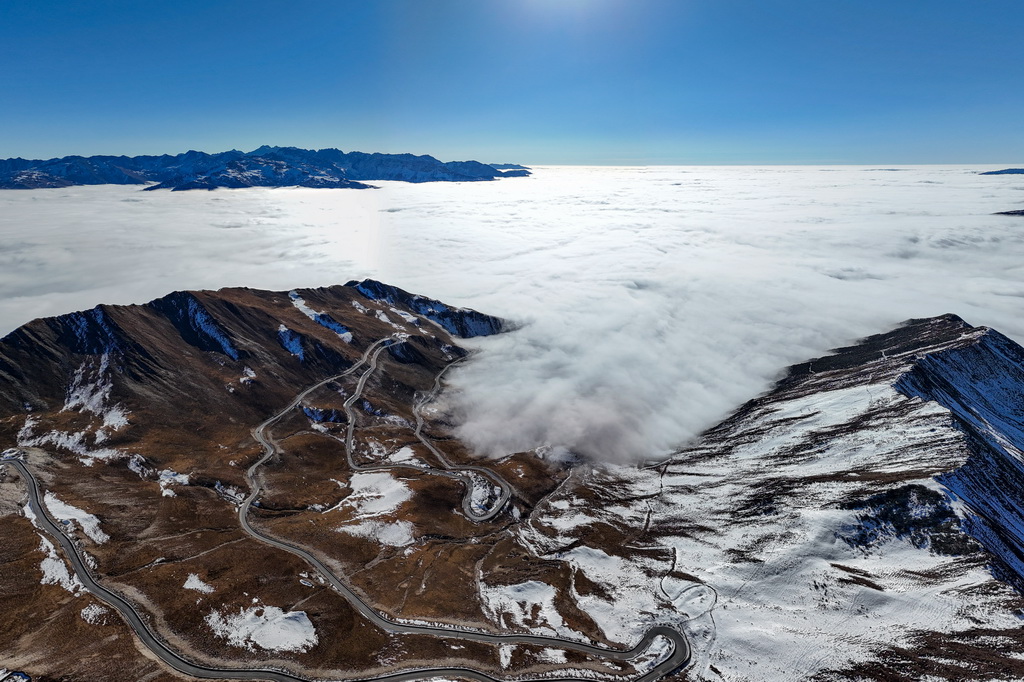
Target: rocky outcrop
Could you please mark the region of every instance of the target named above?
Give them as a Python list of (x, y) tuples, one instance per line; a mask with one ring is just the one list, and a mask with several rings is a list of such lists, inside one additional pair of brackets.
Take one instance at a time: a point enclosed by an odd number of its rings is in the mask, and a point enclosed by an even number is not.
[(1019, 174), (1024, 174), (1024, 168), (1009, 168), (1005, 169), (978, 173), (981, 175), (996, 175)]
[(986, 329), (978, 333), (975, 342), (926, 355), (915, 361), (913, 368), (901, 376), (894, 386), (901, 394), (940, 404), (953, 415), (957, 429), (962, 431), (971, 455), (964, 465), (937, 478), (971, 510), (965, 530), (993, 554), (1000, 566), (1009, 570), (1002, 574), (1024, 590), (1024, 349), (998, 332)]
[(507, 329), (507, 323), (501, 319), (480, 313), (471, 309), (450, 307), (438, 301), (409, 293), (399, 288), (370, 279), (360, 281), (349, 281), (346, 286), (354, 288), (369, 300), (380, 301), (407, 308), (438, 324), (449, 333), (465, 338), (496, 334)]

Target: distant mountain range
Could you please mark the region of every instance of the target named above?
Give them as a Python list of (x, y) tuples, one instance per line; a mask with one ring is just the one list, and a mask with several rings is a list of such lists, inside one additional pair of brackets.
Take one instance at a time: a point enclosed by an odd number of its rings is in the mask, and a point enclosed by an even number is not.
[(176, 155), (144, 156), (70, 156), (46, 160), (30, 160), (18, 158), (0, 160), (0, 189), (31, 189), (103, 184), (148, 185), (147, 190), (168, 189), (175, 191), (198, 189), (295, 186), (319, 188), (369, 188), (365, 181), (390, 180), (412, 182), (493, 180), (500, 177), (520, 177), (529, 175), (529, 169), (513, 164), (488, 165), (475, 161), (442, 162), (428, 155), (343, 152), (337, 149), (306, 150), (293, 147), (273, 147), (265, 145), (248, 153), (234, 150), (213, 154), (191, 151)]

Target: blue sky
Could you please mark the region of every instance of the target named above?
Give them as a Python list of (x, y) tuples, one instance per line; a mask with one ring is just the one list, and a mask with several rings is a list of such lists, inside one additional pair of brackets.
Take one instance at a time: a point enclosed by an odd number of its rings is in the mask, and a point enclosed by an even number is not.
[(178, 1), (173, 3), (0, 1), (0, 155), (40, 158), (70, 154), (129, 154), (254, 148), (264, 143), (349, 150), (428, 153), (442, 158), (551, 163), (1007, 163), (1024, 161), (1024, 1), (901, 0), (474, 0)]

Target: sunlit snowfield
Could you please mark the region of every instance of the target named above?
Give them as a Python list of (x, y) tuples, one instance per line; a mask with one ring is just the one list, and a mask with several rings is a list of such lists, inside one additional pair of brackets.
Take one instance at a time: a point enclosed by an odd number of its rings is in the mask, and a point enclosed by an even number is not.
[(979, 176), (976, 171), (996, 168), (927, 166), (893, 169), (793, 167), (542, 168), (532, 178), (461, 184), (382, 183), (379, 190), (258, 189), (171, 193), (112, 186), (0, 192), (0, 334), (38, 317), (109, 303), (141, 303), (174, 290), (242, 285), (268, 289), (320, 286), (371, 276), (410, 290), (526, 323), (514, 334), (474, 343), (485, 351), (455, 377), (465, 414), (464, 435), (486, 454), (551, 444), (606, 458), (630, 458), (667, 452), (768, 386), (783, 367), (909, 318), (953, 312), (1024, 342), (1024, 217), (992, 216), (992, 212), (1024, 208), (1024, 176)]

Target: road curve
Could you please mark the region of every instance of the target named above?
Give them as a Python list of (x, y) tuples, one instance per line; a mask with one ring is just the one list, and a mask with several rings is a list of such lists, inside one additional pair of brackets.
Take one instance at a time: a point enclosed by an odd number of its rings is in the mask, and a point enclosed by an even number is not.
[[(422, 433), (424, 425), (421, 410), (439, 391), (441, 379), (446, 372), (459, 361), (449, 364), (438, 373), (431, 391), (413, 405), (413, 412), (416, 419), (415, 437), (436, 456), (441, 463), (446, 467), (444, 471), (425, 466), (393, 464), (384, 466), (360, 465), (355, 461), (353, 454), (353, 445), (355, 422), (352, 406), (360, 397), (371, 374), (376, 370), (378, 357), (385, 346), (373, 351), (369, 358), (369, 369), (361, 375), (354, 392), (343, 404), (347, 420), (346, 436), (344, 442), (346, 455), (349, 463), (354, 469), (367, 471), (397, 468), (410, 468), (437, 475), (444, 475), (461, 480), (466, 487), (462, 505), (464, 513), (474, 522), (483, 522), (493, 518), (502, 511), (512, 494), (511, 486), (503, 479), (492, 471), (482, 467), (470, 465), (453, 465), (440, 450), (435, 447)], [(471, 475), (461, 472), (473, 472), (489, 480), (500, 492), (498, 498), (487, 508), (477, 508), (473, 503), (473, 494), (477, 484)]]
[(472, 493), (476, 485), (470, 476), (457, 475), (464, 480), (468, 490), (463, 500), (464, 513), (474, 521), (481, 522), (489, 520), (501, 512), (510, 499), (512, 492), (511, 486), (497, 474), (487, 468), (471, 465), (453, 465), (441, 451), (432, 444), (422, 432), (424, 425), (422, 410), (439, 392), (442, 378), (447, 371), (462, 360), (456, 360), (445, 367), (436, 375), (432, 390), (414, 405), (414, 413), (416, 420), (415, 437), (451, 471), (471, 471), (483, 476), (501, 490), (498, 499), (491, 504), (490, 509), (477, 510), (472, 503)]
[[(446, 468), (442, 469), (424, 464), (416, 464), (409, 462), (392, 462), (385, 464), (360, 464), (354, 456), (354, 439), (355, 419), (353, 405), (359, 399), (372, 372), (376, 370), (378, 358), (384, 348), (377, 348), (368, 356), (370, 367), (360, 378), (353, 394), (345, 401), (344, 406), (347, 422), (346, 434), (343, 439), (329, 432), (322, 434), (342, 443), (348, 464), (353, 471), (370, 472), (375, 471), (410, 470), (430, 475), (456, 479), (464, 485), (466, 490), (462, 503), (463, 510), (467, 517), (477, 523), (489, 520), (501, 512), (513, 492), (510, 485), (496, 474), (488, 469), (470, 465), (460, 466), (451, 464), (441, 452), (437, 450), (422, 432), (423, 422), (420, 410), (439, 391), (441, 375), (456, 363), (446, 366), (436, 378), (432, 390), (414, 403), (413, 410), (417, 423), (414, 434), (423, 445), (433, 452)], [(462, 472), (463, 470), (477, 472), (489, 479), (500, 492), (497, 498), (489, 507), (477, 508), (473, 503), (473, 493), (477, 484), (470, 475)], [(259, 427), (253, 436), (262, 444), (272, 442), (272, 438), (267, 435), (265, 429), (275, 423), (274, 419), (285, 416), (287, 409)], [(333, 380), (345, 375), (336, 375)]]
[[(496, 644), (526, 644), (575, 650), (591, 655), (619, 661), (627, 661), (641, 654), (659, 637), (667, 638), (673, 646), (671, 655), (646, 673), (636, 678), (633, 682), (652, 682), (688, 664), (691, 654), (687, 639), (677, 630), (664, 626), (652, 627), (637, 645), (625, 651), (548, 636), (511, 634), (503, 635), (451, 628), (403, 624), (385, 618), (366, 603), (317, 558), (304, 549), (263, 534), (250, 525), (247, 517), (249, 509), (262, 490), (255, 477), (258, 468), (278, 452), (277, 446), (266, 433), (267, 429), (296, 407), (308, 394), (326, 384), (353, 373), (367, 363), (371, 366), (360, 378), (356, 394), (346, 402), (346, 410), (362, 391), (380, 353), (392, 339), (386, 337), (369, 346), (359, 361), (343, 373), (329, 377), (301, 391), (285, 409), (260, 424), (252, 433), (264, 449), (264, 455), (246, 471), (246, 476), (252, 491), (239, 508), (239, 521), (245, 531), (259, 541), (292, 553), (311, 565), (366, 618), (382, 629), (392, 633), (434, 636)], [(268, 680), (276, 682), (311, 682), (313, 678), (303, 678), (281, 670), (265, 668), (235, 668), (206, 666), (189, 660), (169, 646), (152, 631), (132, 604), (116, 593), (104, 587), (95, 580), (73, 542), (50, 516), (43, 503), (39, 483), (24, 461), (14, 457), (2, 457), (0, 462), (13, 465), (26, 480), (30, 504), (40, 526), (60, 544), (85, 588), (120, 614), (144, 644), (161, 660), (175, 670), (197, 678), (237, 680)], [(482, 682), (505, 682), (480, 671), (462, 667), (429, 667), (406, 670), (381, 676), (338, 678), (344, 681), (403, 682), (441, 676), (455, 676)], [(487, 518), (497, 513), (507, 501), (511, 489), (492, 472), (487, 476), (502, 488), (503, 494)], [(568, 677), (542, 677), (535, 680), (562, 682), (594, 682), (586, 679)], [(434, 448), (421, 437), (422, 419), (417, 408), (417, 436), (435, 452)], [(439, 374), (431, 395), (439, 388)], [(351, 443), (351, 417), (347, 440)]]
[[(239, 520), (244, 530), (255, 538), (300, 557), (313, 567), (365, 617), (380, 628), (391, 633), (440, 636), (496, 644), (529, 644), (575, 650), (591, 655), (621, 661), (628, 661), (646, 650), (657, 636), (667, 637), (673, 645), (673, 654), (645, 675), (637, 678), (635, 682), (650, 682), (686, 664), (691, 656), (687, 640), (679, 631), (663, 626), (653, 627), (632, 649), (622, 650), (549, 636), (517, 634), (500, 635), (464, 629), (405, 624), (386, 618), (368, 604), (317, 558), (305, 549), (264, 534), (252, 527), (247, 518), (249, 509), (263, 489), (255, 478), (256, 470), (278, 452), (276, 444), (265, 431), (281, 419), (314, 390), (332, 381), (351, 374), (364, 365), (370, 366), (359, 378), (355, 391), (344, 403), (348, 419), (345, 447), (350, 464), (354, 424), (351, 406), (360, 397), (381, 353), (393, 338), (389, 337), (378, 341), (368, 347), (359, 361), (343, 373), (328, 378), (302, 391), (283, 410), (266, 420), (253, 431), (253, 436), (264, 449), (264, 455), (248, 469), (246, 476), (252, 490), (239, 509)], [(509, 485), (490, 471), (490, 478), (499, 482), (503, 492), (499, 505), (495, 505), (485, 517), (490, 518), (506, 503), (511, 492)], [(417, 408), (417, 436), (447, 465), (445, 458), (420, 436), (422, 418)], [(442, 371), (435, 380), (435, 385), (427, 399), (439, 389)]]
[(29, 504), (35, 514), (37, 523), (60, 544), (79, 579), (87, 590), (120, 614), (144, 644), (163, 661), (177, 671), (196, 677), (235, 680), (269, 680), (287, 682), (308, 682), (303, 679), (281, 671), (265, 669), (237, 669), (209, 667), (194, 663), (170, 648), (150, 630), (133, 605), (117, 594), (97, 583), (86, 566), (72, 541), (53, 520), (43, 504), (38, 482), (25, 463), (18, 459), (4, 458), (0, 462), (14, 466), (26, 481), (29, 495)]

